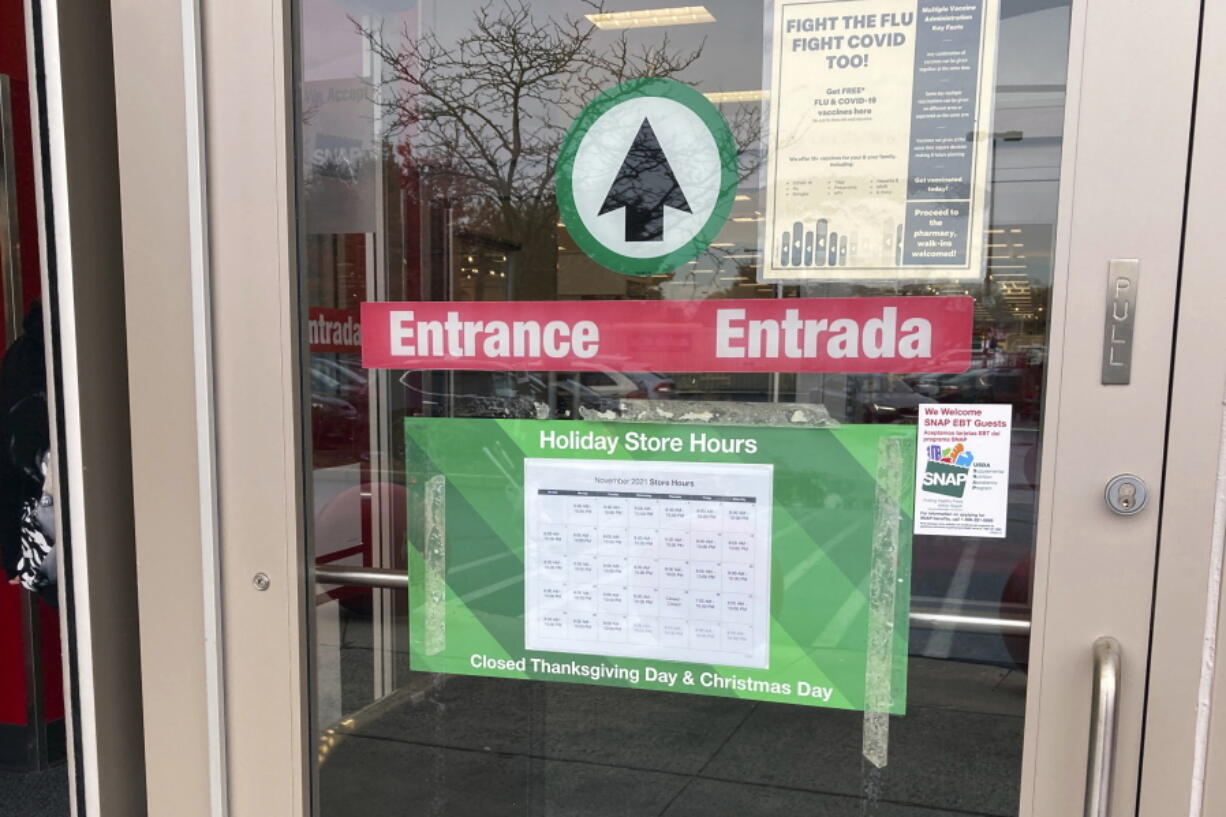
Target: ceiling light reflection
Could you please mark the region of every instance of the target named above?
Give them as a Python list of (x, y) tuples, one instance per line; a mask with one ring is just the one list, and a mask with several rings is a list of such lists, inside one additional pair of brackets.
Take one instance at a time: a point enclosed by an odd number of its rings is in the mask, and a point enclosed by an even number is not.
[(716, 105), (725, 104), (750, 103), (763, 101), (769, 96), (766, 90), (753, 90), (714, 92), (705, 93), (706, 98)]
[(678, 7), (617, 12), (586, 14), (586, 19), (598, 28), (605, 30), (615, 30), (704, 23), (712, 23), (717, 20), (705, 6)]

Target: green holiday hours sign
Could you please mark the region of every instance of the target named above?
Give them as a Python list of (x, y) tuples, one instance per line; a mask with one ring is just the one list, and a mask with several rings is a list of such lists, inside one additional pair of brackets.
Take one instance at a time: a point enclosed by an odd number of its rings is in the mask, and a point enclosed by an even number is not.
[(405, 426), (409, 482), (410, 662), (413, 670), (607, 685), (897, 713), (905, 709), (914, 428), (892, 426), (782, 428), (511, 420), (409, 418)]
[(738, 155), (734, 137), (719, 110), (699, 92), (679, 82), (659, 77), (627, 81), (603, 92), (583, 109), (564, 138), (558, 159), (557, 201), (569, 234), (589, 257), (611, 270), (628, 275), (649, 275), (667, 272), (699, 256), (718, 235), (730, 213), (738, 181)]

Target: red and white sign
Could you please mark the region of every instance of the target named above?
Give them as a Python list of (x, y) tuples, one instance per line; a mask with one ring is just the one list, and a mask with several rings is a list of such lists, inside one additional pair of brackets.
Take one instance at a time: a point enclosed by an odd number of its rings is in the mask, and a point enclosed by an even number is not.
[(356, 310), (347, 310), (319, 307), (309, 307), (308, 315), (309, 348), (312, 353), (359, 353), (362, 347), (361, 341), (362, 335), (359, 314)]
[(362, 364), (368, 368), (551, 371), (565, 371), (954, 373), (970, 367), (973, 297), (894, 297), (755, 300), (530, 302), (374, 302), (361, 304)]

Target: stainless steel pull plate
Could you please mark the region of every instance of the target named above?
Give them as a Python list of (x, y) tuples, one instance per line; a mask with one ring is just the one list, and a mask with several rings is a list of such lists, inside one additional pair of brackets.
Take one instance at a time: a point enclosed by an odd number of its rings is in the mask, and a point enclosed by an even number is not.
[(1118, 717), (1118, 699), (1121, 681), (1121, 646), (1113, 637), (1101, 637), (1093, 644), (1093, 681), (1085, 805), (1084, 817), (1110, 817), (1110, 798), (1114, 765), (1116, 729)]
[(1101, 380), (1102, 385), (1129, 385), (1131, 378), (1131, 368), (1140, 271), (1138, 259), (1111, 259), (1109, 266), (1109, 276), (1106, 303)]

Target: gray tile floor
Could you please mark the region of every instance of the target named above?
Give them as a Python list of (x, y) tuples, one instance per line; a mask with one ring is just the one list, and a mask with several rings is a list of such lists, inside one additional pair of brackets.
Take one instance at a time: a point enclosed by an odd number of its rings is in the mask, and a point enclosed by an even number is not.
[(41, 772), (24, 773), (0, 771), (0, 817), (69, 817), (70, 813), (67, 768), (63, 764)]
[(826, 817), (946, 817), (976, 815), (1007, 817), (1017, 812), (1025, 685), (1023, 673), (998, 667), (914, 658), (911, 662), (909, 713), (891, 720), (889, 765), (879, 772), (862, 761), (860, 713), (697, 696), (556, 683), (524, 682), (457, 676), (415, 676), (406, 687), (341, 728), (320, 770), (322, 817), (393, 817), (574, 816), (579, 817), (749, 817), (811, 814)]

